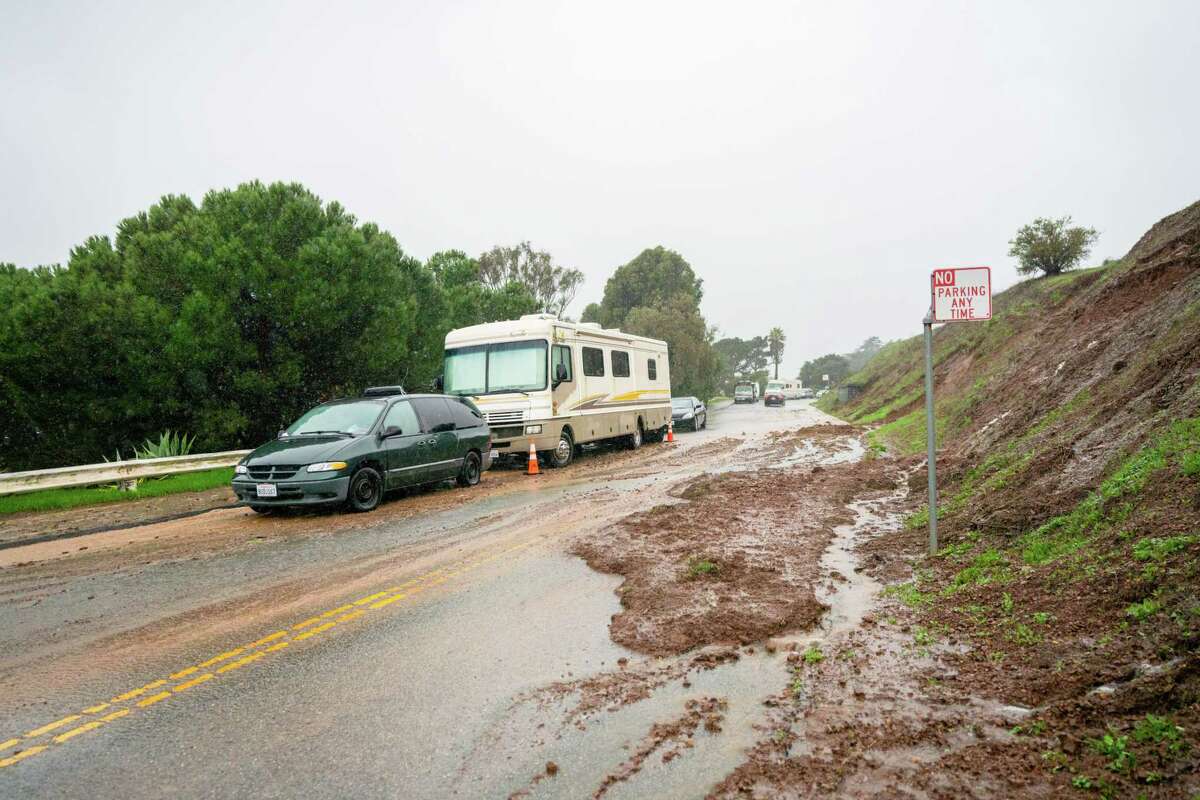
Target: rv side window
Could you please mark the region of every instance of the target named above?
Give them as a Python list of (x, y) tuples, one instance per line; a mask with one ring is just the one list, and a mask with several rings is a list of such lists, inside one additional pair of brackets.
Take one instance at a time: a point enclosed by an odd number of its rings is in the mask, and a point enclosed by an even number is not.
[(585, 376), (594, 377), (600, 377), (605, 375), (603, 352), (600, 348), (582, 347), (582, 356), (583, 372)]
[(614, 350), (611, 351), (612, 371), (614, 377), (630, 377), (630, 361), (628, 352)]
[(562, 382), (571, 382), (573, 379), (573, 372), (571, 358), (571, 351), (569, 346), (561, 345), (554, 345), (552, 351), (551, 378), (556, 381), (558, 380), (558, 364), (565, 365), (566, 375)]
[(648, 377), (651, 380), (657, 380), (656, 359), (648, 359), (647, 365)]

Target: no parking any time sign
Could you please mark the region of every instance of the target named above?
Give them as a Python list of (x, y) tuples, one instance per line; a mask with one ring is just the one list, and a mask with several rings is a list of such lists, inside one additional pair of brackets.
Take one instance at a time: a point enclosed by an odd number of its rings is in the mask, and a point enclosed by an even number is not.
[(991, 284), (989, 267), (968, 267), (964, 268), (940, 268), (933, 271), (931, 279), (933, 322), (975, 321), (991, 319)]

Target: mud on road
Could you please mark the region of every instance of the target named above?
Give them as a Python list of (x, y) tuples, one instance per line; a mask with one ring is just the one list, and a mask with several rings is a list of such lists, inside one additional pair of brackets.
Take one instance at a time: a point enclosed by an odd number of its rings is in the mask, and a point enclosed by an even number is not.
[[(1037, 726), (1049, 714), (1025, 701), (1020, 674), (998, 682), (971, 657), (979, 647), (951, 614), (931, 622), (903, 603), (905, 582), (928, 568), (920, 537), (903, 529), (915, 464), (869, 455), (861, 434), (804, 406), (793, 409), (741, 408), (713, 416), (711, 430), (633, 452), (612, 449), (586, 455), (570, 468), (530, 479), (515, 470), (494, 470), (476, 491), (425, 491), (395, 498), (373, 515), (301, 514), (262, 519), (239, 508), (72, 540), (86, 552), (54, 542), (3, 551), (14, 563), (0, 565), (0, 601), (14, 623), (2, 634), (7, 655), (0, 665), (0, 700), (38, 725), (52, 696), (122, 670), (153, 677), (146, 664), (220, 651), (215, 643), (250, 641), (264, 631), (447, 563), (519, 545), (524, 556), (497, 563), (495, 576), (429, 590), (429, 604), (407, 616), (399, 639), (388, 623), (296, 656), (328, 676), (347, 675), (332, 697), (377, 708), (391, 732), (426, 726), (451, 699), (441, 694), (421, 717), (405, 717), (425, 686), (449, 689), (427, 673), (459, 676), (456, 694), (471, 686), (474, 714), (463, 705), (427, 740), (361, 738), (368, 752), (381, 747), (397, 763), (437, 763), (437, 769), (374, 777), (380, 787), (400, 778), (411, 796), (624, 797), (1055, 797), (1072, 788), (1040, 755), (1065, 745)], [(395, 703), (390, 682), (365, 699), (357, 693), (421, 636), (452, 643), (444, 652), (412, 653), (410, 667), (395, 674), (408, 703)], [(292, 757), (291, 747), (319, 749), (325, 741), (276, 741), (261, 733), (237, 745), (257, 761)], [(308, 685), (276, 687), (277, 671), (257, 673), (260, 689), (291, 698)], [(323, 796), (338, 796), (327, 766), (305, 780)], [(514, 636), (544, 643), (538, 653), (504, 651)], [(1069, 726), (1091, 711), (1059, 707), (1054, 722)], [(371, 659), (338, 661), (337, 653), (359, 646), (370, 648)], [(218, 700), (238, 709), (253, 700), (228, 688)], [(242, 581), (234, 588), (214, 581), (232, 572)], [(546, 580), (556, 587), (549, 600), (537, 595)], [(301, 709), (328, 723), (320, 704)], [(142, 736), (157, 732), (147, 718)], [(170, 751), (153, 757), (172, 765)]]

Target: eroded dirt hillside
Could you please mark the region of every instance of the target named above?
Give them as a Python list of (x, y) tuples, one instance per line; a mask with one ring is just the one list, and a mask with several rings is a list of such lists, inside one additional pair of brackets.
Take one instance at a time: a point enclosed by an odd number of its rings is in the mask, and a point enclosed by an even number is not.
[[(935, 336), (942, 551), (935, 559), (921, 556), (927, 510), (915, 506), (905, 530), (872, 542), (875, 566), (918, 625), (967, 645), (947, 656), (962, 685), (1032, 711), (1011, 742), (986, 745), (999, 763), (1044, 774), (1050, 785), (1113, 796), (1191, 797), (1197, 786), (1200, 716), (1200, 319), (1200, 209), (1200, 202), (1156, 223), (1124, 258), (1097, 268), (1024, 282), (997, 297), (992, 322), (944, 326)], [(850, 421), (880, 425), (870, 435), (874, 448), (916, 460), (925, 447), (920, 339), (891, 344), (850, 381), (863, 387), (862, 396), (832, 411)], [(912, 474), (913, 499), (923, 498), (924, 471)]]

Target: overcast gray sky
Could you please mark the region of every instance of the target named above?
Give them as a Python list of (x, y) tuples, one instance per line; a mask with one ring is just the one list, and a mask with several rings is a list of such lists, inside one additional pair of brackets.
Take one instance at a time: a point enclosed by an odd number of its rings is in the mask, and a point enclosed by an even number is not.
[(851, 349), (869, 334), (891, 339), (918, 333), (932, 266), (992, 264), (1000, 287), (1016, 280), (1006, 240), (1033, 216), (1069, 214), (1102, 232), (1094, 260), (1123, 254), (1153, 221), (1200, 198), (1199, 2), (792, 3), (540, 2), (146, 2), (0, 2), (0, 259), (26, 266), (65, 261), (71, 247), (171, 192), (193, 196), (251, 179), (297, 181), (394, 233), (408, 252), (423, 258), (440, 249), (482, 250), (526, 238), (588, 276), (572, 312), (599, 298), (608, 274), (649, 245), (681, 251), (705, 281), (704, 314), (726, 335), (752, 336), (780, 324), (788, 335), (787, 371), (813, 355)]

